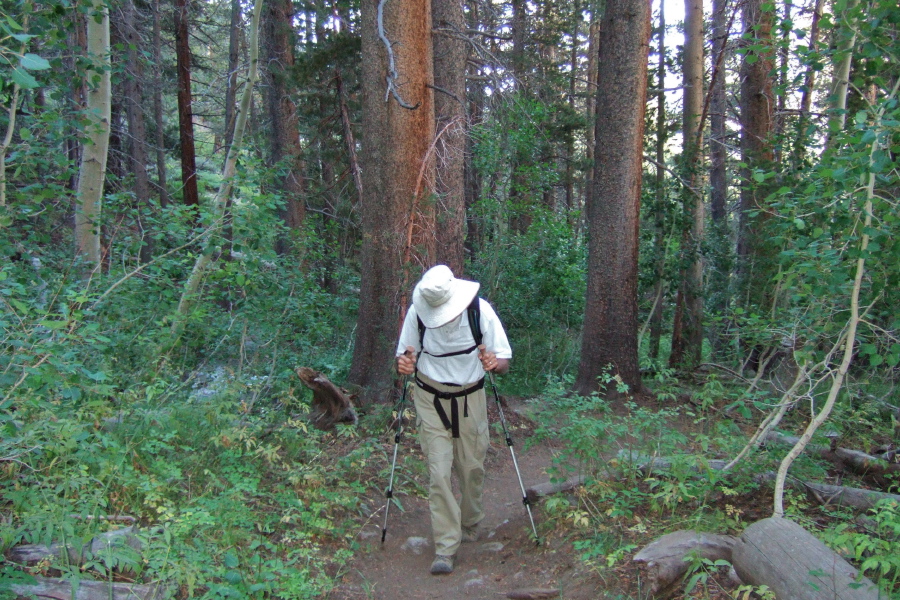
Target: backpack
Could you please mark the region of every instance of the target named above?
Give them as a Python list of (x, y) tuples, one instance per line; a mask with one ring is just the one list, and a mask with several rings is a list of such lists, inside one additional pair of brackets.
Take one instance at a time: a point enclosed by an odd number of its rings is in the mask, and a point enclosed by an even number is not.
[[(480, 323), (480, 299), (477, 294), (466, 310), (468, 321), (475, 343), (475, 345), (467, 349), (440, 355), (431, 355), (438, 358), (456, 356), (470, 353), (482, 344), (483, 336)], [(420, 348), (419, 356), (424, 350), (424, 336), (427, 329), (421, 319), (417, 317), (418, 325)]]

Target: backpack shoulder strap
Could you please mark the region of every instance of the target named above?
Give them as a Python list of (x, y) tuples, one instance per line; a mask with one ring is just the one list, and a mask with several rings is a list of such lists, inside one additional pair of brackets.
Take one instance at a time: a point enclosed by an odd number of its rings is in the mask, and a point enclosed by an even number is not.
[(480, 316), (481, 316), (480, 307), (480, 298), (477, 294), (470, 304), (467, 309), (467, 315), (469, 324), (476, 346), (481, 346), (483, 338), (483, 333), (481, 329)]
[(424, 338), (426, 330), (426, 327), (422, 320), (417, 316), (419, 339), (420, 346), (419, 355), (424, 351)]

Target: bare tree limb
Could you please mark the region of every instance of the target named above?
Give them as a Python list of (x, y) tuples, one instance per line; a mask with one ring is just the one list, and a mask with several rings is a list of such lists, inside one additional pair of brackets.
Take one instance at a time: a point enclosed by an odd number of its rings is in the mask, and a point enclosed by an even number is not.
[(401, 107), (410, 110), (417, 110), (422, 103), (416, 103), (414, 106), (409, 104), (402, 99), (397, 88), (396, 82), (399, 77), (396, 69), (394, 56), (392, 48), (392, 44), (385, 34), (383, 22), (383, 14), (384, 6), (387, 0), (380, 0), (377, 9), (377, 19), (378, 35), (384, 44), (388, 55), (388, 72), (386, 78), (386, 84), (385, 101), (386, 103), (392, 94)]

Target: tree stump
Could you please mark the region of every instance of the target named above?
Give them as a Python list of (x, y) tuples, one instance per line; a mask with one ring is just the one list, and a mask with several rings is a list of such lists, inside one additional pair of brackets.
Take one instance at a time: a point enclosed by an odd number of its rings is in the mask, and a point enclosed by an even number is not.
[(304, 384), (313, 391), (311, 422), (317, 428), (324, 431), (329, 431), (338, 423), (346, 423), (357, 424), (358, 418), (352, 403), (346, 393), (335, 385), (324, 375), (312, 369), (305, 367), (296, 368), (296, 372)]
[(746, 584), (768, 586), (780, 600), (877, 600), (879, 596), (877, 587), (867, 578), (858, 579), (858, 571), (814, 536), (799, 525), (787, 519), (772, 517), (757, 522), (747, 527), (733, 549), (733, 564), (739, 576)]

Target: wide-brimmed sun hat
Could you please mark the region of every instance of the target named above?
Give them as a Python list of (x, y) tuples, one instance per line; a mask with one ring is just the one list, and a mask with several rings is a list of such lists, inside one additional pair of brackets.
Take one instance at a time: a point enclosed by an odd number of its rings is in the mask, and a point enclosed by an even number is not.
[(460, 279), (456, 278), (449, 267), (442, 265), (437, 265), (428, 270), (413, 290), (413, 302), (418, 316), (426, 328), (436, 328), (448, 323), (461, 314), (469, 305), (475, 297), (480, 287), (478, 282)]

